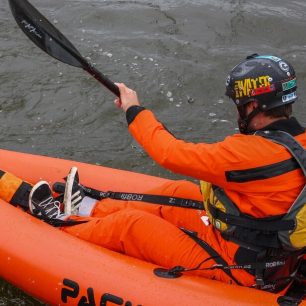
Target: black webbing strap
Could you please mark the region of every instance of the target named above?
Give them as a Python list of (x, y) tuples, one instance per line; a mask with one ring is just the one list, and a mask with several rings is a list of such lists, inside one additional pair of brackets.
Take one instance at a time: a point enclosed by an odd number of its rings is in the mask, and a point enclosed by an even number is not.
[[(200, 246), (214, 259), (217, 264), (223, 267), (222, 270), (238, 285), (242, 285), (232, 274), (230, 268), (227, 263), (221, 256), (218, 252), (213, 249), (207, 242), (201, 239), (197, 236), (197, 233), (190, 231), (184, 228), (179, 228), (192, 239)], [(228, 267), (230, 269), (225, 269)]]
[[(13, 206), (17, 206), (17, 205), (21, 207), (25, 210), (28, 210), (28, 200), (30, 192), (32, 188), (32, 186), (28, 183), (24, 181), (23, 181), (13, 195), (9, 203), (13, 205)], [(0, 170), (0, 180), (7, 172)]]
[[(300, 304), (306, 296), (306, 259), (302, 259), (302, 261), (297, 274), (295, 277), (294, 281), (292, 283), (289, 287), (285, 294), (277, 299), (278, 305), (283, 306), (295, 306)], [(306, 254), (306, 247), (304, 250), (304, 254)]]
[[(251, 273), (251, 269), (255, 271), (256, 285), (251, 286), (262, 290), (274, 292), (274, 289), (278, 282), (282, 282), (282, 286), (280, 290), (284, 288), (293, 280), (293, 276), (278, 278), (268, 282), (264, 281), (264, 274), (266, 270), (274, 269), (280, 267), (284, 267), (286, 264), (286, 260), (279, 258), (266, 258), (263, 256), (260, 261), (261, 255), (267, 253), (263, 250), (262, 254), (258, 254), (256, 262), (249, 262), (240, 264), (228, 265), (226, 261), (206, 242), (198, 237), (196, 233), (188, 230), (184, 228), (179, 228), (192, 239), (207, 252), (216, 263), (217, 264), (207, 268), (199, 269), (197, 270), (219, 269), (223, 270), (236, 284), (241, 285), (241, 283), (232, 275), (231, 270), (238, 270), (242, 269), (248, 271), (246, 272)], [(181, 272), (185, 272), (182, 269)]]
[(295, 279), (289, 287), (285, 294), (286, 295), (279, 296), (277, 300), (278, 305), (283, 306), (295, 306), (300, 304), (306, 296), (306, 284), (303, 280)]
[[(204, 210), (203, 202), (195, 200), (182, 198), (178, 197), (174, 197), (159, 195), (142, 194), (136, 193), (120, 192), (106, 191), (108, 192), (101, 191), (88, 187), (80, 185), (86, 195), (97, 200), (101, 200), (107, 198), (111, 198), (111, 199), (128, 201), (145, 202), (156, 204), (171, 206), (185, 208), (189, 208), (193, 209)], [(65, 187), (64, 183), (55, 183), (53, 186), (53, 190), (59, 193), (63, 193)]]
[(28, 210), (29, 208), (29, 206), (28, 201), (30, 192), (33, 186), (28, 183), (23, 181), (19, 187), (14, 194), (11, 200), (10, 199), (10, 204), (14, 205), (15, 206), (21, 206), (24, 210)]
[[(306, 257), (304, 257), (304, 259), (302, 261), (300, 268), (300, 272), (304, 280), (306, 281)], [(306, 255), (306, 247), (304, 251), (305, 253)]]
[(251, 229), (259, 230), (272, 231), (280, 231), (291, 230), (295, 228), (295, 224), (294, 220), (276, 220), (266, 218), (256, 219), (246, 218), (242, 216), (236, 216), (227, 214), (218, 209), (211, 205), (209, 205), (209, 211), (214, 219), (219, 219), (227, 224), (234, 225)]
[(53, 219), (41, 217), (40, 219), (46, 223), (55, 227), (62, 227), (73, 226), (85, 223), (89, 222), (86, 220), (79, 221), (77, 220), (67, 220)]

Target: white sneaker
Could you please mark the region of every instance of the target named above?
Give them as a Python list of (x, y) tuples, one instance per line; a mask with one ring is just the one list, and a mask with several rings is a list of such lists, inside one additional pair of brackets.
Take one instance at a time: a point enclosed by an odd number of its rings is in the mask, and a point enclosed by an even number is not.
[(74, 214), (72, 215), (77, 215), (79, 210), (80, 205), (84, 197), (84, 192), (79, 184), (79, 177), (77, 167), (72, 167), (67, 177), (64, 196), (64, 210), (65, 214), (69, 215)]
[(51, 189), (47, 181), (41, 181), (34, 185), (30, 193), (29, 198), (29, 208), (32, 214), (42, 219), (62, 219), (66, 216), (60, 210), (61, 203), (53, 198)]

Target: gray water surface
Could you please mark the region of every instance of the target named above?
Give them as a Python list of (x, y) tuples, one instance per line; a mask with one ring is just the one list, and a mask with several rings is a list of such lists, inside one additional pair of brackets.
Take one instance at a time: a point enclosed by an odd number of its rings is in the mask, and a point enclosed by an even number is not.
[[(137, 91), (144, 106), (154, 111), (157, 116), (177, 137), (194, 142), (212, 142), (221, 140), (226, 136), (236, 132), (236, 109), (224, 95), (225, 80), (229, 70), (251, 53), (274, 54), (286, 59), (294, 65), (297, 73), (300, 98), (295, 107), (297, 117), (304, 123), (305, 113), (304, 101), (305, 97), (306, 35), (306, 1), (261, 0), (180, 0), (140, 1), (46, 0), (42, 1), (34, 0), (31, 2), (70, 39), (79, 51), (114, 81), (123, 82)], [(6, 0), (0, 0), (0, 136), (1, 148), (70, 159), (161, 176), (175, 178), (179, 177), (161, 168), (149, 159), (128, 133), (124, 114), (113, 106), (114, 96), (82, 70), (62, 64), (44, 53), (28, 40), (15, 23)], [(3, 281), (0, 284), (0, 305), (37, 305), (41, 304)]]

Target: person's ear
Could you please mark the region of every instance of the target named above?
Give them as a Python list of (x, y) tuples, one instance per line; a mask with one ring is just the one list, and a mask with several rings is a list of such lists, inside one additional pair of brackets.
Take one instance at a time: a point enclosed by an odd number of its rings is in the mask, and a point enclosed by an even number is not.
[(252, 110), (253, 110), (259, 107), (259, 105), (258, 101), (255, 100), (251, 102), (251, 104)]

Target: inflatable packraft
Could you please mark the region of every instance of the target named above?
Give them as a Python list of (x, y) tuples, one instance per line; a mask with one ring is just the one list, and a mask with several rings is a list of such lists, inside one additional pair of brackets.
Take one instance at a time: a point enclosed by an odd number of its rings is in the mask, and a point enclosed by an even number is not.
[[(108, 250), (81, 240), (47, 224), (16, 207), (0, 200), (0, 277), (34, 297), (50, 305), (86, 305), (165, 306), (236, 305), (282, 305), (283, 301), (287, 303), (290, 298), (249, 288), (231, 285), (195, 276), (185, 275), (173, 279), (157, 277), (153, 272), (155, 265)], [(62, 180), (67, 174), (72, 166), (77, 166), (81, 174), (81, 180), (82, 184), (101, 190), (121, 191), (123, 185), (126, 191), (142, 193), (161, 184), (166, 179), (131, 172), (71, 161), (10, 151), (0, 150), (0, 169), (10, 172), (33, 184), (42, 179), (52, 183)], [(306, 305), (305, 299), (299, 304)]]

